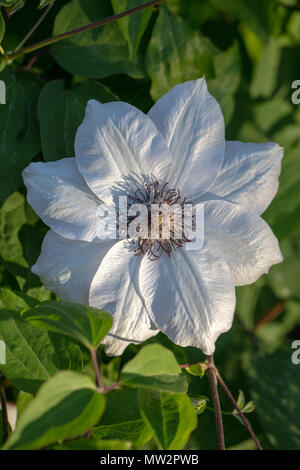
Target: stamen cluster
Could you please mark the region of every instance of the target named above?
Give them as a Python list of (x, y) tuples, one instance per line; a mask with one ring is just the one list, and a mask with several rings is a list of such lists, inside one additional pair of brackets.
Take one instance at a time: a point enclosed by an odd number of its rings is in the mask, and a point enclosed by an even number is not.
[[(149, 255), (152, 260), (158, 259), (164, 252), (171, 256), (172, 251), (182, 247), (185, 243), (191, 241), (184, 235), (184, 206), (186, 203), (186, 197), (182, 198), (179, 189), (169, 188), (168, 182), (162, 183), (156, 180), (152, 183), (145, 183), (144, 187), (136, 189), (132, 195), (128, 197), (128, 208), (133, 204), (143, 204), (148, 209), (148, 238), (138, 237), (136, 241), (137, 245), (135, 251), (137, 255)], [(163, 210), (163, 205), (169, 206), (170, 228), (170, 234), (169, 238), (162, 238), (163, 230), (163, 215), (159, 214), (159, 238), (152, 237), (152, 205), (156, 205)], [(175, 217), (174, 213), (179, 206), (180, 210), (181, 236), (179, 239), (175, 230)], [(136, 217), (128, 217), (128, 226)], [(172, 212), (172, 205), (174, 210)]]

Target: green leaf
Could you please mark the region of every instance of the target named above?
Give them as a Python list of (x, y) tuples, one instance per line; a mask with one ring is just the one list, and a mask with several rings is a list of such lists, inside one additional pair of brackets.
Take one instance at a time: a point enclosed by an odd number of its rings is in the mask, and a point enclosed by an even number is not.
[(284, 259), (283, 263), (278, 264), (272, 268), (266, 277), (268, 283), (278, 297), (282, 299), (288, 299), (292, 297), (300, 300), (299, 282), (300, 274), (300, 266), (299, 262), (300, 254), (300, 232), (298, 230), (291, 236), (281, 242), (280, 246)]
[(46, 232), (45, 227), (31, 209), (26, 202), (24, 196), (17, 192), (15, 192), (5, 201), (0, 211), (0, 254), (1, 260), (6, 269), (14, 276), (18, 284), (16, 289), (26, 291), (33, 296), (37, 296), (40, 301), (48, 299), (51, 294), (42, 287), (39, 279), (28, 268), (33, 265), (40, 253), (41, 242)]
[(160, 391), (167, 391), (177, 393), (185, 393), (187, 389), (187, 383), (185, 378), (180, 375), (181, 371), (172, 352), (165, 348), (157, 344), (150, 344), (141, 349), (135, 357), (125, 365), (121, 373), (120, 382), (124, 385), (149, 389)]
[(295, 450), (300, 448), (300, 419), (299, 396), (300, 370), (299, 365), (294, 365), (291, 360), (293, 349), (288, 349), (272, 355), (266, 356), (261, 354), (251, 359), (250, 366), (248, 372), (250, 390), (256, 409), (260, 421), (273, 447), (279, 450)]
[(139, 410), (138, 399), (138, 391), (134, 389), (124, 389), (108, 395), (106, 409), (98, 425), (92, 430), (92, 436), (98, 439), (119, 440), (132, 442), (135, 448), (139, 448), (146, 443), (150, 439), (152, 434), (150, 430), (143, 420)]
[(17, 409), (17, 416), (19, 420), (19, 418), (25, 409), (34, 398), (35, 397), (31, 394), (26, 392), (20, 391), (18, 394), (16, 403)]
[(170, 11), (179, 15), (194, 29), (201, 29), (205, 20), (209, 20), (212, 17), (216, 16), (216, 12), (212, 6), (209, 1), (201, 2), (198, 0), (189, 0), (188, 2), (184, 2), (181, 0), (167, 0), (167, 4)]
[(264, 218), (272, 228), (279, 239), (285, 238), (300, 227), (300, 200), (299, 196), (300, 176), (300, 160), (299, 158), (300, 146), (296, 147), (285, 152), (280, 180), (279, 190), (275, 198), (270, 206), (264, 214)]
[[(71, 73), (76, 74), (88, 78), (103, 78), (118, 73), (124, 73), (137, 78), (143, 77), (144, 73), (137, 60), (130, 60), (128, 45), (116, 21), (106, 25), (71, 37), (62, 41), (56, 43), (52, 48), (52, 55), (59, 65)], [(72, 0), (60, 10), (55, 20), (54, 30), (53, 35), (60, 34), (79, 27), (83, 26), (111, 15), (111, 10), (110, 3), (106, 0), (86, 0), (83, 2), (79, 0)]]
[(5, 24), (2, 13), (1, 12), (0, 10), (0, 45), (2, 41), (5, 33)]
[(32, 325), (44, 329), (72, 337), (83, 344), (89, 349), (96, 349), (100, 344), (112, 325), (112, 317), (107, 313), (92, 307), (87, 307), (79, 304), (57, 301), (48, 301), (22, 312), (22, 317)]
[[(255, 406), (253, 401), (249, 401), (249, 402), (245, 404), (245, 396), (243, 391), (239, 390), (238, 400), (237, 398), (236, 402), (243, 414), (251, 413), (255, 410)], [(232, 412), (232, 414), (243, 426), (244, 424), (240, 417), (236, 408), (234, 408)]]
[(0, 6), (9, 7), (15, 6), (19, 3), (21, 3), (24, 1), (22, 0), (0, 0)]
[(6, 364), (0, 364), (0, 370), (10, 381), (17, 388), (26, 392), (35, 393), (43, 382), (47, 380), (56, 373), (59, 369), (69, 369), (82, 370), (82, 355), (79, 346), (60, 336), (42, 331), (30, 325), (22, 320), (19, 312), (25, 308), (34, 307), (37, 302), (33, 299), (20, 293), (14, 293), (6, 289), (1, 289), (0, 294), (0, 339), (5, 342), (6, 348)]
[(234, 111), (235, 102), (235, 98), (234, 96), (240, 82), (241, 74), (241, 61), (239, 48), (237, 43), (225, 51), (214, 55), (215, 78), (208, 81), (208, 89), (220, 104), (226, 122), (227, 124), (230, 120)]
[(189, 438), (190, 434), (197, 424), (197, 418), (192, 404), (187, 395), (170, 394), (144, 390), (139, 390), (139, 400), (141, 413), (148, 426), (152, 429), (154, 438), (159, 448), (165, 450), (181, 450)]
[(248, 401), (250, 402), (246, 403), (242, 410), (242, 411), (244, 414), (251, 413), (255, 411), (255, 405), (253, 401)]
[[(294, 122), (285, 125), (279, 124), (279, 125), (272, 134), (272, 141), (277, 143), (285, 148), (290, 148), (299, 144), (300, 142), (299, 128), (299, 124)], [(287, 118), (287, 119), (291, 119), (291, 113)]]
[(276, 13), (276, 0), (249, 0), (242, 2), (239, 0), (210, 0), (216, 8), (243, 22), (264, 41), (266, 42), (270, 33), (275, 29), (277, 20)]
[[(0, 54), (0, 72), (2, 72), (5, 68), (7, 64), (7, 57)], [(1, 104), (3, 104), (2, 101)]]
[(293, 109), (292, 104), (285, 99), (279, 98), (275, 96), (274, 98), (270, 100), (264, 101), (253, 106), (254, 122), (258, 124), (259, 128), (267, 134), (271, 132), (273, 127), (278, 125), (283, 119), (287, 119), (291, 116)]
[(54, 3), (55, 0), (40, 0), (40, 3), (38, 7), (39, 9), (44, 8), (44, 7), (50, 5), (48, 4)]
[[(148, 8), (142, 11), (128, 16), (117, 21), (122, 32), (124, 37), (129, 44), (129, 50), (131, 59), (136, 55), (140, 41), (150, 19), (152, 12), (152, 8)], [(117, 14), (136, 7), (144, 4), (146, 2), (143, 0), (112, 0), (112, 4), (115, 14)]]
[(199, 376), (201, 379), (203, 376), (205, 371), (204, 370), (200, 365), (196, 364), (192, 364), (192, 365), (186, 368), (185, 370), (190, 374), (195, 376)]
[(292, 14), (289, 18), (289, 19), (286, 30), (289, 37), (292, 39), (293, 43), (299, 44), (300, 42), (300, 17), (297, 11), (296, 11), (292, 13)]
[(265, 278), (259, 278), (261, 279), (254, 284), (246, 286), (237, 287), (236, 291), (237, 303), (236, 307), (236, 311), (244, 326), (248, 330), (252, 330), (257, 320), (255, 314), (256, 309), (258, 302), (262, 289), (265, 284)]
[(80, 439), (72, 441), (63, 443), (59, 445), (55, 445), (50, 448), (57, 450), (117, 450), (131, 450), (132, 446), (131, 442), (119, 440), (111, 440), (89, 439)]
[(83, 435), (87, 431), (98, 421), (104, 410), (105, 406), (105, 397), (96, 392), (96, 386), (89, 377), (68, 371), (64, 371), (58, 373), (41, 387), (36, 397), (27, 407), (22, 414), (19, 420), (15, 431), (8, 440), (4, 448), (14, 450), (38, 449), (53, 443), (59, 440)]
[[(44, 158), (47, 161), (56, 160), (65, 157), (73, 156), (75, 135), (78, 127), (84, 118), (85, 110), (88, 100), (95, 99), (103, 103), (116, 100), (118, 98), (109, 91), (107, 87), (94, 81), (86, 81), (73, 85), (66, 91), (62, 80), (56, 80), (48, 83), (43, 89), (40, 95), (38, 107), (38, 116), (40, 123), (42, 147)], [(55, 134), (56, 138), (52, 139)]]
[(209, 401), (208, 397), (202, 395), (196, 394), (198, 395), (193, 394), (191, 395), (189, 395), (189, 396), (194, 407), (195, 412), (197, 415), (202, 414), (205, 410), (207, 406), (208, 401)]
[[(19, 231), (24, 224), (29, 221), (30, 214), (26, 210), (25, 200), (24, 196), (17, 192), (15, 192), (4, 203), (0, 211), (0, 252), (2, 261), (14, 276), (22, 275), (20, 267), (19, 270), (17, 264), (22, 268), (27, 268), (28, 265), (23, 255), (23, 250), (18, 235)], [(34, 221), (35, 216), (33, 216)]]
[(209, 78), (214, 76), (213, 53), (216, 49), (207, 38), (202, 37), (197, 33), (192, 31), (186, 23), (179, 17), (169, 12), (166, 6), (162, 6), (160, 10), (159, 16), (156, 22), (146, 56), (147, 70), (152, 80), (151, 95), (156, 100), (176, 85), (184, 82), (188, 80), (197, 79), (205, 75)]
[(245, 404), (245, 396), (243, 391), (241, 390), (239, 390), (239, 394), (237, 399), (236, 402), (239, 408), (243, 408)]
[(0, 410), (0, 446), (2, 446), (3, 442), (3, 416), (1, 408)]
[(0, 73), (0, 79), (4, 81), (6, 85), (6, 105), (0, 105), (0, 180), (6, 182), (0, 186), (0, 206), (4, 200), (22, 184), (21, 172), (41, 149), (38, 123), (36, 115), (37, 102), (41, 86), (41, 82), (31, 74), (23, 72), (15, 74), (10, 67)]
[(240, 25), (240, 30), (246, 50), (250, 58), (254, 64), (256, 64), (260, 57), (264, 47), (264, 44), (262, 40), (251, 30), (245, 25)]
[(273, 93), (276, 87), (278, 70), (280, 64), (281, 52), (279, 41), (274, 38), (270, 38), (269, 42), (264, 49), (256, 66), (254, 76), (251, 84), (250, 91), (252, 97), (255, 98), (261, 97), (265, 98), (269, 98)]

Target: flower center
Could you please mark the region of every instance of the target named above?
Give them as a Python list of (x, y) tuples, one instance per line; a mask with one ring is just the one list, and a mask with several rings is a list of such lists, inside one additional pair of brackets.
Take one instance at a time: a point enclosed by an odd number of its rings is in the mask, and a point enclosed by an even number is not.
[[(136, 236), (132, 237), (136, 245), (135, 253), (138, 255), (149, 255), (152, 260), (158, 259), (164, 252), (171, 256), (172, 251), (177, 250), (190, 240), (186, 237), (184, 227), (186, 219), (184, 215), (184, 207), (186, 203), (186, 197), (182, 198), (179, 189), (170, 188), (167, 182), (161, 183), (156, 180), (154, 182), (145, 184), (134, 191), (132, 195), (128, 197), (128, 231), (134, 223), (136, 230)], [(135, 209), (140, 206), (144, 207), (143, 213), (147, 223), (146, 231), (141, 228), (140, 220), (136, 214), (130, 215), (130, 208)], [(189, 225), (193, 226), (193, 215)]]

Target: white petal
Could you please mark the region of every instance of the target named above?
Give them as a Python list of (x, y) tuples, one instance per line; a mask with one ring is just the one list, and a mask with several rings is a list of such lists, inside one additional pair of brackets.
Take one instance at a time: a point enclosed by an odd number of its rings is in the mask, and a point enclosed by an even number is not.
[(170, 165), (170, 154), (165, 142), (153, 123), (145, 114), (129, 104), (121, 102), (114, 102), (103, 104), (91, 99), (88, 103), (84, 120), (77, 132), (75, 142), (75, 150), (78, 167), (91, 189), (105, 202), (111, 202), (113, 186), (121, 181), (123, 176), (127, 176), (134, 173), (138, 175), (142, 174), (155, 176), (158, 180), (165, 181), (168, 177)]
[(88, 305), (89, 290), (93, 278), (98, 269), (103, 258), (116, 241), (108, 241), (101, 243), (94, 243), (90, 242), (64, 239), (51, 230), (45, 236), (42, 246), (42, 252), (36, 263), (31, 270), (40, 277), (46, 288), (54, 292), (63, 300)]
[(182, 347), (193, 346), (200, 348), (206, 355), (211, 355), (215, 347), (215, 342), (220, 334), (230, 329), (232, 322), (235, 305), (235, 297), (234, 286), (229, 268), (222, 258), (217, 249), (213, 246), (205, 245), (201, 251), (189, 251), (180, 249), (169, 257), (165, 253), (158, 260), (152, 261), (147, 257), (143, 258), (140, 271), (140, 289), (145, 301), (148, 311), (158, 328), (162, 331), (174, 342)]
[(104, 310), (111, 314), (114, 320), (112, 329), (103, 342), (106, 344), (106, 352), (110, 355), (120, 355), (130, 343), (140, 343), (152, 336), (156, 335), (158, 332), (154, 327), (149, 317), (142, 298), (139, 291), (138, 282), (138, 275), (141, 261), (141, 257), (134, 254), (133, 245), (129, 242), (124, 240), (117, 243), (107, 254), (93, 280), (90, 291), (89, 303), (93, 306)]
[(213, 199), (217, 196), (235, 202), (260, 214), (266, 210), (277, 192), (279, 184), (279, 177), (281, 169), (281, 160), (283, 156), (283, 148), (274, 143), (260, 144), (237, 142), (226, 142), (225, 154), (222, 166), (217, 178), (209, 189), (209, 192)]
[(101, 220), (97, 213), (97, 209), (101, 203), (95, 195), (91, 192), (77, 168), (75, 158), (66, 158), (53, 162), (35, 162), (30, 164), (23, 172), (23, 177), (27, 190), (27, 198), (29, 203), (45, 223), (53, 229), (58, 234), (66, 238), (79, 240), (96, 241), (100, 241), (98, 234), (100, 230)]
[(222, 163), (225, 148), (224, 121), (220, 107), (216, 100), (208, 93), (205, 78), (187, 82), (175, 87), (158, 101), (148, 113), (166, 140), (174, 160), (170, 177), (170, 181), (173, 187), (178, 187), (183, 195), (190, 199), (197, 197), (203, 193), (212, 183), (216, 177)]
[(214, 243), (220, 250), (224, 258), (230, 267), (232, 272), (233, 279), (236, 285), (244, 285), (253, 283), (263, 274), (268, 272), (269, 268), (274, 264), (282, 262), (282, 257), (277, 239), (270, 228), (264, 220), (255, 213), (236, 204), (226, 201), (217, 200), (219, 201), (208, 201), (204, 203), (204, 229), (205, 239)]

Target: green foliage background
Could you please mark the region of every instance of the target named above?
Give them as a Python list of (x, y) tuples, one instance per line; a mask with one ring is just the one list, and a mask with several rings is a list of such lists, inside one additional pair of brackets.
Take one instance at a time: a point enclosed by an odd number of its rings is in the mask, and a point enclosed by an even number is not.
[[(95, 392), (94, 378), (86, 345), (74, 332), (73, 337), (38, 328), (19, 314), (25, 308), (33, 308), (38, 302), (56, 299), (30, 271), (40, 252), (41, 241), (48, 229), (26, 203), (21, 171), (31, 160), (49, 161), (72, 156), (75, 132), (83, 117), (87, 99), (94, 98), (101, 101), (124, 100), (147, 112), (155, 100), (179, 83), (205, 75), (211, 92), (220, 102), (225, 117), (227, 139), (251, 142), (276, 141), (285, 148), (280, 188), (276, 198), (263, 216), (279, 238), (284, 260), (253, 285), (237, 289), (238, 302), (233, 328), (217, 342), (215, 361), (236, 397), (240, 388), (245, 392), (247, 402), (254, 400), (256, 411), (249, 416), (252, 425), (266, 449), (300, 449), (300, 417), (299, 396), (300, 366), (291, 363), (292, 341), (300, 338), (300, 107), (291, 103), (292, 82), (300, 78), (300, 10), (297, 0), (167, 0), (166, 4), (70, 38), (41, 51), (32, 65), (31, 58), (36, 54), (21, 55), (8, 65), (2, 60), (0, 77), (7, 85), (6, 105), (0, 105), (0, 336), (7, 344), (7, 366), (0, 365), (0, 370), (4, 376), (8, 400), (17, 404), (20, 418), (17, 429), (10, 439), (10, 448), (39, 448), (46, 445), (56, 448), (123, 449), (133, 448), (194, 449), (216, 449), (216, 440), (211, 401), (206, 378), (181, 373), (176, 363), (189, 363), (203, 360), (202, 354), (195, 349), (176, 347), (162, 333), (146, 342), (172, 351), (171, 359), (163, 349), (160, 371), (146, 363), (139, 354), (138, 363), (128, 363), (142, 347), (130, 345), (121, 358), (108, 358), (102, 353), (105, 384), (117, 381), (121, 368), (124, 388), (104, 396)], [(139, 0), (57, 0), (46, 18), (29, 40), (29, 44), (92, 22), (143, 3)], [(19, 0), (0, 1), (0, 42), (4, 51), (13, 51), (39, 18), (49, 1), (26, 0), (25, 6), (10, 14), (20, 4)], [(232, 413), (231, 405), (222, 397), (226, 443), (228, 448), (249, 449), (255, 448), (245, 429)], [(79, 437), (92, 428), (90, 438), (56, 442), (73, 436), (74, 426)], [(165, 374), (173, 376), (170, 388), (163, 386)], [(203, 411), (197, 419), (192, 403)], [(148, 366), (152, 385), (147, 380)]]

